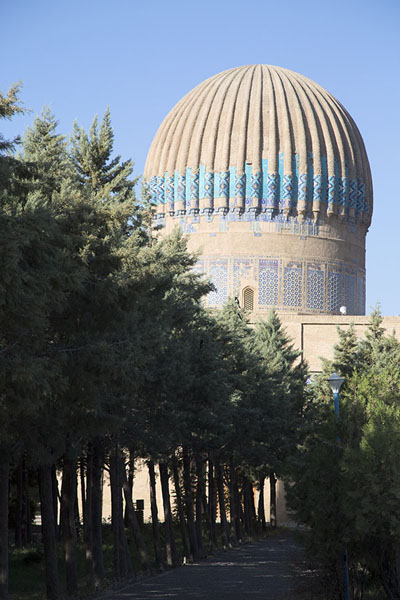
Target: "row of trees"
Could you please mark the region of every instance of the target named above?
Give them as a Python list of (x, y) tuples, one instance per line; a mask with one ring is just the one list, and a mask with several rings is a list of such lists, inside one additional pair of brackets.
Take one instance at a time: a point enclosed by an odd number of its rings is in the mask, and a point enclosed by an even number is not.
[[(130, 577), (132, 566), (125, 523), (129, 524), (144, 570), (151, 569), (149, 554), (132, 503), (132, 466), (137, 456), (147, 460), (151, 486), (153, 539), (156, 564), (178, 564), (169, 491), (170, 477), (174, 482), (176, 511), (186, 558), (204, 556), (205, 528), (210, 549), (217, 545), (216, 516), (219, 511), (223, 542), (226, 546), (254, 530), (256, 519), (253, 490), (256, 481), (262, 492), (267, 475), (272, 483), (272, 508), (276, 478), (285, 460), (296, 448), (298, 425), (303, 413), (303, 390), (306, 373), (275, 315), (250, 330), (244, 312), (233, 302), (216, 315), (204, 310), (201, 300), (213, 287), (193, 270), (197, 258), (187, 253), (186, 243), (178, 231), (168, 237), (155, 238), (151, 229), (152, 206), (145, 199), (135, 200), (132, 162), (113, 156), (113, 134), (108, 110), (100, 124), (95, 119), (88, 133), (76, 124), (70, 140), (59, 134), (54, 116), (46, 109), (25, 135), (20, 155), (10, 154), (15, 142), (0, 141), (0, 253), (3, 267), (0, 276), (0, 598), (7, 599), (8, 513), (10, 475), (16, 483), (15, 527), (17, 544), (30, 541), (29, 480), (38, 474), (48, 599), (55, 600), (61, 594), (57, 557), (56, 468), (62, 473), (60, 520), (67, 594), (75, 597), (78, 588), (77, 523), (82, 523), (87, 562), (87, 583), (90, 590), (102, 588), (105, 579), (102, 538), (102, 469), (108, 468), (111, 483), (114, 578)], [(155, 492), (155, 464), (159, 465), (165, 521), (165, 548), (161, 547)], [(0, 117), (7, 118), (22, 110), (16, 86), (0, 99)], [(82, 515), (77, 516), (77, 474), (81, 483)], [(258, 519), (266, 525), (261, 494)]]
[[(303, 424), (304, 437), (296, 452), (291, 458), (291, 484), (287, 489), (289, 503), (300, 521), (310, 526), (310, 545), (328, 569), (332, 598), (343, 598), (343, 568), (341, 557), (347, 548), (352, 597), (361, 600), (372, 586), (379, 587), (389, 600), (398, 600), (400, 596), (400, 514), (399, 510), (400, 482), (400, 345), (394, 334), (386, 335), (380, 314), (377, 309), (372, 315), (365, 338), (357, 339), (354, 328), (339, 332), (339, 342), (335, 348), (334, 361), (325, 363), (324, 370), (306, 389), (307, 398)], [(340, 419), (338, 423), (333, 414), (331, 394), (327, 379), (334, 370), (346, 378), (340, 393)]]

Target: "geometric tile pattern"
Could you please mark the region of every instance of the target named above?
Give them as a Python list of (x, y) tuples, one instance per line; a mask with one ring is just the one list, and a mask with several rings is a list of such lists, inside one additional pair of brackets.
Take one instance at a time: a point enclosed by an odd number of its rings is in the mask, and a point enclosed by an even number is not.
[(313, 178), (313, 199), (320, 202), (324, 200), (322, 193), (322, 176), (320, 175), (315, 175)]
[(336, 186), (336, 179), (338, 179), (334, 176), (329, 176), (328, 181), (328, 205), (329, 209), (332, 209), (334, 204), (335, 204)]
[(302, 304), (302, 266), (286, 266), (284, 269), (283, 298), (283, 305), (287, 307), (300, 307)]
[(304, 173), (300, 173), (298, 179), (298, 200), (301, 201), (306, 201), (307, 195), (307, 187), (308, 175)]
[(314, 265), (308, 268), (307, 273), (307, 308), (316, 310), (323, 311), (324, 307), (324, 271), (318, 268)]
[(279, 281), (278, 270), (279, 263), (277, 259), (266, 260), (262, 258), (259, 262), (259, 279), (258, 302), (260, 306), (278, 306), (278, 292), (279, 288), (278, 285)]
[(355, 275), (347, 272), (344, 276), (344, 306), (346, 306), (348, 314), (355, 314), (357, 311), (355, 305)]
[(284, 175), (282, 185), (282, 203), (284, 208), (294, 208), (296, 205), (296, 200), (294, 197), (294, 177), (291, 175)]
[(357, 278), (357, 304), (358, 314), (362, 315), (365, 314), (365, 282), (364, 278), (358, 277)]
[(308, 311), (329, 314), (338, 314), (341, 306), (346, 306), (348, 314), (365, 314), (365, 280), (362, 274), (349, 266), (338, 262), (331, 263), (315, 260), (311, 262), (260, 256), (216, 257), (202, 257), (193, 269), (197, 272), (204, 272), (215, 285), (216, 291), (208, 294), (208, 305), (220, 308), (228, 298), (236, 296), (243, 299), (244, 288), (254, 290), (254, 309), (265, 309), (274, 306), (281, 310), (296, 311)]
[(235, 295), (239, 295), (239, 286), (241, 281), (251, 278), (252, 276), (253, 261), (250, 259), (236, 259), (236, 257), (233, 261), (233, 287)]
[(222, 306), (227, 301), (228, 295), (228, 260), (224, 259), (220, 260), (211, 260), (210, 265), (209, 276), (211, 281), (217, 290), (209, 293), (208, 298), (208, 304), (211, 306)]
[(337, 313), (342, 305), (342, 273), (329, 271), (328, 274), (328, 300), (327, 304), (328, 312), (332, 312)]
[(165, 201), (167, 204), (170, 210), (174, 210), (174, 177), (166, 177), (165, 180)]
[[(237, 173), (235, 167), (231, 167), (227, 170), (215, 173), (206, 171), (204, 167), (200, 167), (201, 175), (188, 168), (185, 173), (174, 172), (174, 177), (167, 173), (163, 176), (153, 176), (148, 183), (153, 204), (167, 204), (169, 211), (199, 208), (199, 199), (208, 199), (207, 209), (214, 210), (214, 198), (222, 198), (236, 203), (239, 208), (257, 208), (261, 210), (272, 209), (278, 211), (295, 208), (300, 200), (303, 206), (305, 201), (309, 202), (311, 207), (313, 202), (321, 203), (331, 208), (335, 205), (343, 208), (342, 213), (346, 219), (358, 221), (362, 214), (368, 214), (370, 210), (365, 197), (365, 182), (358, 177), (352, 178), (328, 174), (325, 156), (321, 157), (323, 175), (313, 174), (309, 164), (309, 173), (298, 172), (296, 155), (293, 155), (291, 161), (293, 172), (284, 174), (279, 166), (279, 172), (268, 172), (268, 166), (263, 166), (262, 170), (255, 170), (248, 164), (245, 173)], [(281, 155), (279, 163), (287, 162)]]

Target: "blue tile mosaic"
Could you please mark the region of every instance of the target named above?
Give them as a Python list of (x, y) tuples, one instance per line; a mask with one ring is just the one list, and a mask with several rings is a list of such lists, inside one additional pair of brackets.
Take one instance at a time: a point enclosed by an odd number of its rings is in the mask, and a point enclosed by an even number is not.
[[(245, 164), (245, 172), (240, 174), (232, 167), (225, 171), (213, 173), (206, 170), (204, 166), (200, 166), (197, 174), (189, 168), (182, 174), (176, 172), (172, 178), (167, 172), (164, 176), (152, 177), (148, 183), (153, 203), (158, 204), (167, 203), (170, 212), (175, 209), (174, 204), (180, 203), (180, 210), (184, 206), (187, 210), (199, 208), (198, 199), (208, 200), (204, 207), (213, 210), (215, 197), (230, 200), (230, 208), (256, 207), (265, 210), (271, 209), (275, 214), (282, 210), (294, 209), (300, 200), (303, 208), (305, 202), (310, 203), (311, 211), (313, 201), (328, 204), (331, 213), (335, 204), (342, 207), (341, 212), (347, 219), (350, 209), (355, 209), (356, 221), (363, 214), (369, 214), (370, 207), (365, 196), (365, 182), (358, 177), (349, 178), (347, 167), (345, 176), (341, 176), (338, 163), (334, 165), (334, 175), (328, 175), (327, 161), (325, 156), (321, 156), (321, 174), (314, 174), (312, 153), (308, 154), (307, 173), (298, 173), (298, 155), (293, 155), (290, 161), (285, 161), (282, 152), (279, 157), (278, 172), (269, 172), (268, 161), (263, 158), (261, 170), (254, 170), (250, 164)], [(287, 162), (291, 165), (292, 173), (284, 173), (284, 166)], [(354, 219), (354, 210), (349, 216)]]
[(316, 267), (309, 267), (307, 271), (307, 308), (320, 311), (324, 310), (324, 284), (325, 274), (323, 270)]
[(365, 281), (362, 277), (357, 277), (357, 308), (358, 314), (363, 315), (365, 314)]
[(273, 306), (277, 307), (281, 310), (315, 312), (329, 314), (338, 314), (341, 306), (346, 305), (348, 314), (365, 314), (365, 279), (348, 265), (338, 263), (291, 261), (287, 262), (277, 257), (243, 256), (241, 257), (226, 257), (205, 259), (198, 263), (196, 271), (205, 269), (208, 276), (218, 289), (208, 295), (208, 304), (213, 307), (220, 307), (230, 296), (241, 295), (244, 286), (249, 285), (255, 290), (256, 308), (263, 310)]
[(304, 173), (300, 173), (298, 179), (298, 200), (304, 202), (307, 200), (307, 189), (308, 175)]
[(344, 278), (344, 306), (346, 306), (348, 314), (356, 314), (355, 299), (355, 275), (350, 273), (345, 273)]
[(343, 282), (342, 273), (338, 272), (328, 271), (328, 293), (327, 304), (328, 312), (338, 313), (340, 308), (342, 305), (342, 295)]
[(279, 264), (278, 259), (261, 259), (258, 266), (259, 272), (259, 278), (258, 301), (260, 307), (265, 306), (278, 306), (279, 276), (278, 270)]
[(228, 295), (228, 259), (223, 259), (219, 260), (210, 260), (209, 276), (217, 291), (210, 292), (208, 296), (208, 304), (211, 306), (222, 306), (227, 301)]
[(287, 266), (284, 268), (283, 287), (283, 305), (287, 307), (298, 307), (302, 305), (302, 266)]

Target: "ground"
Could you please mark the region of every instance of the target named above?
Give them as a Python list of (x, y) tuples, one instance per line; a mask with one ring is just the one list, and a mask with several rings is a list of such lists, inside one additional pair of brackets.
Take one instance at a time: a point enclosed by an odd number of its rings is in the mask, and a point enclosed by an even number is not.
[(322, 600), (321, 591), (317, 590), (315, 575), (310, 569), (303, 549), (291, 531), (278, 531), (274, 536), (251, 543), (247, 543), (225, 552), (219, 552), (200, 562), (193, 563), (132, 584), (112, 593), (104, 594), (103, 600), (188, 600), (301, 600)]

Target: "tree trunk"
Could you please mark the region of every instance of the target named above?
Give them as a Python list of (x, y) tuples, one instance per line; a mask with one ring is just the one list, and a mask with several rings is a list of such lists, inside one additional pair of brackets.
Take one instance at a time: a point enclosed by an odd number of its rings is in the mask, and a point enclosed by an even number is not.
[(239, 513), (240, 507), (239, 494), (238, 492), (236, 478), (236, 471), (232, 462), (229, 469), (229, 484), (230, 506), (230, 514), (231, 530), (231, 534), (235, 542), (239, 541), (242, 537), (241, 533), (240, 512)]
[(81, 526), (81, 521), (79, 509), (78, 494), (77, 483), (77, 479), (78, 475), (76, 469), (75, 472), (75, 491), (74, 508), (74, 512), (75, 526), (77, 538), (78, 538)]
[(244, 522), (245, 532), (247, 536), (252, 536), (252, 527), (251, 510), (251, 506), (250, 501), (251, 503), (249, 488), (249, 482), (247, 477), (244, 477), (243, 491), (244, 509)]
[[(215, 547), (212, 531), (211, 515), (210, 510), (212, 510), (212, 505), (213, 499), (211, 498), (207, 499), (206, 489), (205, 472), (205, 464), (202, 459), (201, 465), (202, 477), (203, 482), (202, 489), (202, 499), (203, 515), (205, 515), (206, 520), (209, 543), (209, 550), (212, 551)], [(210, 483), (209, 479), (207, 483)]]
[(96, 590), (100, 589), (104, 578), (104, 566), (102, 542), (102, 493), (101, 489), (102, 469), (103, 464), (101, 447), (98, 439), (88, 446), (87, 459), (87, 486), (86, 509), (85, 537), (86, 541), (86, 554), (88, 566), (88, 585), (90, 590)]
[(83, 454), (80, 458), (79, 464), (80, 486), (81, 498), (82, 524), (84, 528), (87, 521), (86, 514), (87, 501), (86, 496), (85, 473), (85, 462)]
[(132, 532), (139, 555), (141, 566), (144, 572), (149, 572), (151, 569), (151, 565), (145, 542), (136, 515), (133, 504), (132, 495), (132, 490), (124, 468), (122, 471), (122, 484), (125, 500), (125, 513)]
[(114, 577), (117, 581), (121, 579), (120, 548), (121, 544), (120, 537), (120, 529), (119, 525), (120, 511), (120, 500), (118, 497), (118, 484), (117, 479), (118, 477), (117, 472), (118, 468), (116, 463), (117, 461), (115, 453), (115, 449), (114, 448), (110, 455), (109, 465), (110, 469), (110, 480), (112, 513), (111, 518), (112, 522), (113, 544), (113, 557)]
[(114, 553), (114, 575), (117, 580), (124, 579), (132, 573), (131, 561), (124, 527), (122, 489), (123, 473), (125, 469), (118, 444), (116, 444), (110, 454), (110, 482), (111, 488), (112, 510), (113, 551)]
[(187, 521), (188, 523), (189, 538), (192, 555), (195, 560), (199, 558), (199, 552), (197, 543), (196, 532), (194, 517), (194, 513), (192, 488), (189, 451), (186, 446), (183, 446), (183, 467), (184, 483), (185, 497)]
[(181, 492), (178, 465), (177, 459), (174, 454), (172, 465), (175, 491), (177, 507), (179, 519), (181, 533), (183, 546), (184, 550), (184, 555), (187, 561), (192, 562), (193, 558), (190, 547), (185, 518)]
[[(377, 544), (378, 548), (377, 552), (380, 576), (381, 581), (387, 598), (391, 600), (400, 600), (400, 546), (394, 542), (391, 543), (386, 540), (383, 540)], [(343, 564), (343, 557), (342, 559), (342, 566)]]
[(157, 503), (156, 488), (156, 482), (154, 465), (154, 461), (148, 461), (148, 466), (150, 482), (150, 495), (151, 507), (152, 521), (153, 541), (155, 557), (156, 563), (159, 568), (163, 568), (163, 559), (161, 545), (159, 524), (158, 515)]
[(23, 462), (23, 485), (26, 502), (25, 507), (25, 512), (26, 534), (26, 540), (23, 536), (23, 544), (27, 545), (32, 543), (32, 523), (30, 502), (29, 483), (29, 474), (25, 459)]
[(75, 517), (76, 483), (76, 462), (67, 455), (64, 457), (63, 468), (61, 499), (60, 523), (62, 534), (62, 538), (64, 549), (67, 595), (71, 597), (77, 596), (78, 592), (77, 546), (77, 541)]
[(276, 495), (276, 480), (274, 471), (270, 471), (269, 477), (270, 481), (270, 523), (271, 527), (276, 528), (277, 526), (277, 518)]
[(22, 547), (22, 530), (23, 526), (22, 524), (24, 511), (23, 500), (23, 474), (22, 459), (17, 465), (15, 474), (16, 478), (16, 494), (15, 517), (15, 537), (14, 535), (16, 549)]
[(104, 565), (102, 539), (102, 478), (103, 456), (101, 441), (97, 439), (93, 446), (92, 482), (91, 480), (92, 489), (91, 493), (92, 507), (92, 530), (93, 534), (92, 541), (92, 547), (94, 574), (94, 580), (95, 588), (99, 589), (102, 585), (104, 578)]
[(178, 560), (177, 562), (175, 539), (173, 528), (172, 513), (171, 508), (169, 488), (169, 476), (167, 463), (163, 461), (159, 463), (159, 467), (162, 490), (164, 513), (166, 536), (166, 552), (167, 564), (170, 566), (177, 566)]
[(8, 516), (9, 494), (9, 465), (8, 456), (3, 452), (0, 463), (0, 600), (7, 600), (8, 596)]
[(57, 557), (56, 528), (54, 510), (54, 498), (52, 476), (52, 465), (46, 465), (39, 468), (39, 491), (41, 507), (42, 529), (42, 534), (44, 550), (45, 562), (46, 596), (48, 600), (57, 600), (59, 596), (59, 587)]
[[(133, 494), (133, 486), (135, 466), (135, 454), (133, 450), (129, 449), (128, 473), (127, 477), (127, 481), (129, 486), (130, 491), (130, 495), (132, 498)], [(127, 510), (127, 505), (125, 505), (125, 513), (124, 520), (126, 525), (128, 526), (129, 524), (129, 518)]]
[(216, 489), (215, 480), (214, 465), (212, 460), (209, 456), (208, 463), (208, 496), (209, 500), (208, 505), (208, 519), (210, 530), (210, 547), (213, 551), (213, 549), (217, 548), (218, 544), (216, 526)]
[(199, 553), (201, 558), (206, 556), (203, 545), (202, 536), (202, 526), (203, 504), (204, 476), (203, 465), (203, 461), (201, 455), (196, 455), (195, 459), (197, 480), (196, 493), (195, 500), (196, 498), (196, 536), (198, 548)]
[(229, 528), (227, 520), (225, 503), (224, 486), (223, 478), (222, 469), (218, 461), (215, 466), (216, 472), (216, 479), (218, 495), (220, 517), (221, 521), (222, 533), (222, 540), (224, 548), (231, 547), (230, 539), (230, 535)]
[(238, 514), (239, 539), (242, 539), (245, 522), (244, 517), (244, 512), (242, 500), (243, 494), (243, 488), (240, 492), (236, 472), (236, 477), (234, 489), (235, 493), (236, 503)]
[(58, 509), (60, 496), (59, 491), (58, 485), (57, 474), (55, 465), (52, 465), (51, 472), (52, 493), (53, 497), (53, 505), (54, 519), (56, 531), (56, 534), (59, 534), (58, 527)]
[(264, 509), (264, 492), (265, 480), (265, 476), (260, 476), (259, 485), (258, 511), (257, 519), (261, 526), (262, 531), (265, 532), (266, 530), (265, 507)]
[(93, 530), (92, 507), (92, 497), (93, 461), (93, 446), (90, 442), (87, 449), (86, 466), (86, 496), (85, 494), (84, 471), (82, 463), (80, 471), (81, 479), (81, 492), (83, 496), (84, 532), (84, 537), (86, 549), (87, 579), (88, 588), (91, 592), (95, 590), (93, 555)]

